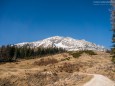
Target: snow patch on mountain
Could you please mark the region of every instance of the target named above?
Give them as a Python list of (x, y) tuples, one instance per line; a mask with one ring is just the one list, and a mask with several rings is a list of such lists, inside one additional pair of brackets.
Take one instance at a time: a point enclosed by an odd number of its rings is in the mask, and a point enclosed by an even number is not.
[(92, 50), (101, 51), (105, 51), (106, 50), (103, 46), (97, 45), (94, 43), (89, 42), (83, 39), (84, 40), (77, 40), (70, 37), (65, 37), (57, 36), (53, 36), (55, 37), (50, 37), (43, 40), (32, 42), (25, 42), (16, 44), (17, 46), (22, 47), (26, 45), (28, 45), (33, 48), (34, 47), (44, 47), (45, 48), (50, 47), (54, 47), (63, 48), (69, 51), (84, 50)]

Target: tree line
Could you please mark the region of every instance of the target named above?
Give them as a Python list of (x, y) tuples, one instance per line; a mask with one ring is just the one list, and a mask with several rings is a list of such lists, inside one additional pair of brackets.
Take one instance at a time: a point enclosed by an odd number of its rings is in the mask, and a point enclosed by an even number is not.
[(9, 61), (7, 62), (16, 61), (18, 59), (29, 59), (37, 57), (39, 57), (47, 55), (53, 55), (53, 54), (65, 52), (67, 50), (65, 50), (61, 48), (52, 47), (48, 48), (39, 47), (37, 48), (31, 48), (30, 46), (26, 46), (20, 47), (12, 45), (8, 45), (4, 46), (1, 46), (0, 49), (0, 62), (5, 62)]

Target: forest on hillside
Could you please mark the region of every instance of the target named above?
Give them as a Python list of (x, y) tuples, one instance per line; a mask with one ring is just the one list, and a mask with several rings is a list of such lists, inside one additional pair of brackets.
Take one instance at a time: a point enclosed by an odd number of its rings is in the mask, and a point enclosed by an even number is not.
[(59, 53), (61, 53), (67, 51), (61, 48), (52, 47), (46, 48), (41, 47), (35, 48), (31, 48), (30, 46), (26, 46), (20, 47), (13, 45), (7, 45), (5, 46), (1, 46), (0, 49), (0, 62), (9, 62), (16, 61), (18, 59), (29, 59), (37, 57), (39, 57), (47, 55), (51, 55)]

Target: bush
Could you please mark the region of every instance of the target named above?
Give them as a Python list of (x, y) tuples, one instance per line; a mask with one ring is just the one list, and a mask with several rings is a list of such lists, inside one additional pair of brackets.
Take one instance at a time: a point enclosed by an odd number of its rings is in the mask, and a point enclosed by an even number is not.
[(61, 65), (59, 68), (60, 72), (64, 71), (65, 72), (71, 73), (75, 71), (75, 70), (79, 71), (79, 69), (78, 67), (77, 69), (75, 64), (68, 63), (64, 63), (62, 67)]
[(112, 57), (112, 61), (115, 65), (115, 57)]
[(115, 64), (115, 48), (112, 48), (111, 50), (111, 54), (110, 52), (112, 59), (111, 61)]
[(85, 53), (91, 55), (97, 55), (94, 51), (90, 50), (84, 50), (86, 51), (82, 51)]
[(72, 57), (68, 57), (66, 58), (60, 60), (62, 61), (70, 60), (70, 58)]
[(40, 59), (39, 61), (35, 61), (34, 64), (37, 65), (41, 66), (45, 66), (49, 64), (53, 64), (58, 63), (58, 60), (53, 58), (52, 59), (48, 58), (49, 59), (42, 59), (44, 58)]
[(71, 53), (73, 52), (69, 53), (75, 58), (76, 58), (80, 57), (83, 53), (85, 53), (89, 55), (97, 55), (94, 51), (90, 50), (86, 50), (82, 51), (78, 51)]
[(81, 56), (82, 52), (78, 52), (80, 51), (76, 52), (72, 54), (71, 55), (75, 58), (77, 58)]
[(111, 53), (111, 50), (106, 50), (106, 53)]

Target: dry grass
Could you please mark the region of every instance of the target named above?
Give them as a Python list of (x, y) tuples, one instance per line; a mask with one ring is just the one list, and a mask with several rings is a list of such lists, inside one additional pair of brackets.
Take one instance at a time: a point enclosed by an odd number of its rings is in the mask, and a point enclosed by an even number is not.
[(65, 74), (61, 73), (63, 74), (60, 73), (58, 74), (54, 72), (32, 72), (34, 73), (30, 72), (26, 72), (25, 75), (21, 76), (17, 75), (13, 75), (0, 79), (0, 86), (72, 86), (76, 85), (78, 86), (82, 86), (81, 84), (85, 83), (86, 82), (92, 78), (92, 76), (87, 76), (83, 74), (74, 73), (72, 74), (67, 74), (63, 73)]
[(91, 79), (92, 76), (88, 76), (84, 74), (78, 74), (81, 73), (95, 74), (93, 73), (100, 74), (106, 76), (115, 81), (115, 64), (112, 64), (110, 55), (108, 54), (110, 53), (101, 52), (97, 52), (97, 55), (89, 55), (85, 53), (80, 56), (79, 58), (75, 58), (70, 55), (67, 53), (60, 54), (49, 56), (43, 57), (41, 60), (40, 58), (28, 60), (23, 60), (19, 62), (13, 63), (9, 63), (1, 64), (0, 67), (0, 86), (52, 86), (52, 84), (54, 84), (53, 86), (83, 86), (84, 83)]
[(63, 72), (73, 73), (75, 71), (79, 72), (79, 67), (77, 65), (70, 63), (64, 63), (63, 65), (58, 67), (58, 70), (61, 72), (65, 71)]
[(50, 58), (46, 59), (43, 58), (39, 60), (34, 62), (35, 65), (44, 66), (48, 66), (46, 65), (58, 63), (58, 60), (53, 58), (51, 60)]

